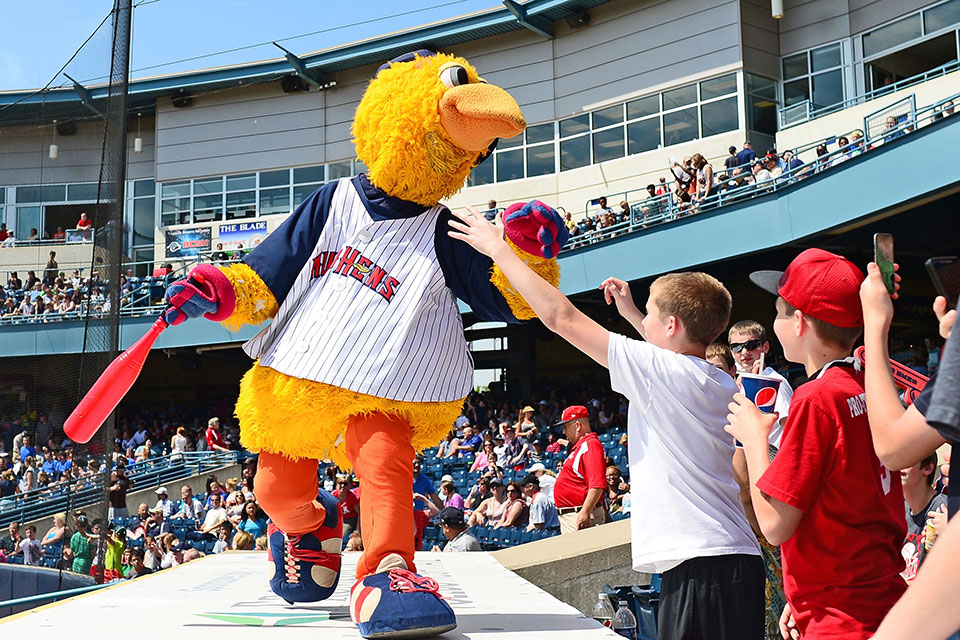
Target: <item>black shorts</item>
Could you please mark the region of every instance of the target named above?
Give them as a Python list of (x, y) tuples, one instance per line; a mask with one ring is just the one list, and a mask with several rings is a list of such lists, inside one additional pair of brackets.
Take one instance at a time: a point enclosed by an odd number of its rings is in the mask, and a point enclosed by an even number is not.
[(658, 640), (763, 640), (765, 633), (765, 571), (760, 555), (735, 554), (731, 555), (699, 557), (685, 561), (662, 575), (661, 597), (658, 621)]

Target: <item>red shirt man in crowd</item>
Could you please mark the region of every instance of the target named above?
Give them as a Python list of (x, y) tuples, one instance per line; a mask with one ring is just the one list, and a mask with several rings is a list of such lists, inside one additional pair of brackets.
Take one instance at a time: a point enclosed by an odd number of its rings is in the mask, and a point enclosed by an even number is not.
[(554, 498), (560, 521), (561, 533), (568, 533), (607, 522), (607, 515), (601, 499), (605, 484), (605, 456), (603, 447), (590, 425), (588, 412), (585, 406), (571, 406), (564, 410), (558, 426), (562, 427), (565, 438), (570, 442), (570, 452), (554, 486)]
[(338, 499), (338, 503), (343, 517), (343, 528), (344, 536), (347, 536), (358, 528), (360, 504), (359, 499), (352, 487), (352, 480), (347, 476), (339, 476), (337, 479), (337, 487), (331, 494)]
[(85, 230), (91, 228), (93, 225), (92, 221), (88, 218), (86, 213), (82, 212), (79, 220), (76, 224), (77, 229)]
[(213, 417), (208, 422), (208, 426), (205, 435), (208, 451), (212, 451), (225, 452), (229, 451), (226, 441), (220, 431), (220, 425), (218, 417)]

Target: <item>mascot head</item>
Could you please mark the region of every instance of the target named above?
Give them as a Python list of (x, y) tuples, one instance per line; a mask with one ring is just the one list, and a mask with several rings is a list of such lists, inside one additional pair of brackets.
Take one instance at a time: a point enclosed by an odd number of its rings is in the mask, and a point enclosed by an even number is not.
[(471, 169), (488, 154), (497, 139), (516, 136), (525, 129), (526, 123), (518, 104), (505, 90), (481, 80), (474, 68), (463, 58), (421, 50), (397, 58), (382, 66), (370, 82), (358, 107), (352, 129), (357, 156), (367, 167), (370, 181), (389, 195), (430, 207), (461, 189)]

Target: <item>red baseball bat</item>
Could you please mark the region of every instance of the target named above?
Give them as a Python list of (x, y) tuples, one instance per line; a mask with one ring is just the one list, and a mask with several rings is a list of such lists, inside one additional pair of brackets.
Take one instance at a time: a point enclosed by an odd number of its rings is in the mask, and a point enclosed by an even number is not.
[(168, 325), (162, 317), (157, 319), (145, 335), (117, 357), (104, 371), (64, 423), (64, 430), (69, 439), (78, 443), (86, 443), (92, 438), (109, 415), (116, 407), (129, 390), (138, 377), (151, 348), (159, 335)]

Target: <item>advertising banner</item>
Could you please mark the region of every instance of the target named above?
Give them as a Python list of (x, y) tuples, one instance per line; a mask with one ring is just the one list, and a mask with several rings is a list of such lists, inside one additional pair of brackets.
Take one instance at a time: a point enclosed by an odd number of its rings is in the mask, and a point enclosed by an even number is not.
[(198, 255), (202, 253), (208, 253), (211, 249), (211, 230), (209, 227), (165, 230), (165, 257), (173, 258)]
[(224, 250), (249, 249), (256, 246), (267, 237), (267, 221), (244, 222), (220, 225), (219, 230), (218, 244), (222, 244)]

